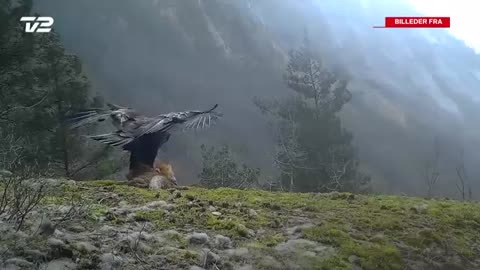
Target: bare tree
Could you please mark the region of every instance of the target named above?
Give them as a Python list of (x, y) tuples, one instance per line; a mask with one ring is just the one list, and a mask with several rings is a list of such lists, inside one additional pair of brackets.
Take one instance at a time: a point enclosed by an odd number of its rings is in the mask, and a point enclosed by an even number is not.
[(297, 127), (295, 122), (290, 112), (288, 119), (284, 120), (282, 124), (278, 126), (279, 131), (278, 134), (282, 134), (278, 138), (278, 142), (274, 159), (274, 164), (281, 172), (281, 173), (289, 178), (289, 186), (288, 188), (291, 193), (294, 189), (294, 174), (297, 169), (304, 169), (301, 163), (306, 160), (306, 152), (301, 149), (298, 140), (296, 131)]
[(4, 136), (0, 129), (0, 217), (9, 222), (16, 224), (17, 231), (21, 229), (28, 215), (40, 202), (47, 194), (48, 189), (46, 181), (41, 180), (37, 173), (38, 169), (35, 162), (28, 165), (23, 164), (23, 159), (25, 155), (28, 143), (24, 139), (16, 138), (12, 134)]
[(426, 185), (427, 189), (427, 197), (431, 197), (433, 193), (433, 190), (439, 178), (440, 173), (439, 172), (439, 165), (440, 147), (437, 136), (434, 139), (433, 152), (433, 156), (425, 162), (422, 172), (422, 176)]
[(22, 166), (20, 170), (15, 170), (15, 175), (7, 170), (1, 170), (4, 172), (0, 176), (0, 217), (4, 218), (7, 222), (11, 222), (15, 224), (18, 231), (23, 227), (25, 220), (32, 210), (34, 210), (40, 202), (48, 193), (49, 186), (45, 180), (42, 180), (36, 172), (37, 171), (35, 167)]
[(284, 191), (284, 189), (282, 183), (278, 178), (279, 177), (273, 178), (275, 177), (267, 177), (264, 179), (264, 183), (262, 185), (262, 189), (270, 191)]
[(22, 146), (26, 144), (25, 139), (17, 138), (11, 134), (5, 134), (0, 128), (0, 169), (5, 170), (10, 170), (18, 166), (22, 161), (25, 155), (24, 147)]
[(324, 165), (327, 174), (329, 179), (327, 184), (322, 187), (330, 191), (340, 191), (344, 189), (344, 179), (347, 173), (350, 166), (353, 165), (352, 160), (343, 158), (341, 154), (342, 152), (341, 146), (333, 146), (329, 148), (328, 154), (329, 160)]
[(465, 167), (464, 156), (464, 151), (463, 147), (460, 151), (460, 158), (458, 163), (455, 169), (456, 169), (456, 173), (458, 178), (456, 183), (456, 187), (460, 195), (462, 200), (464, 200), (468, 198), (468, 200), (472, 200), (472, 192), (471, 187), (469, 183)]

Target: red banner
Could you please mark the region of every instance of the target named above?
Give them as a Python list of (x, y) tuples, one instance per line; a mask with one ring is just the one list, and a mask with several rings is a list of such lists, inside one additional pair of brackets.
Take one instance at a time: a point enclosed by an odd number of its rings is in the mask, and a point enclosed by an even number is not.
[(450, 28), (450, 17), (385, 17), (385, 28)]

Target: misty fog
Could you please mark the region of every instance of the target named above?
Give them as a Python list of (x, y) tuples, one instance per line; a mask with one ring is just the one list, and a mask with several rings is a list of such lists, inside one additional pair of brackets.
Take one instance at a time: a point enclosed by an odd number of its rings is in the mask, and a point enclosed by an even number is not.
[(480, 196), (480, 170), (477, 165), (480, 160), (480, 131), (478, 127), (480, 111), (480, 55), (442, 29), (372, 29), (373, 25), (382, 24), (384, 16), (415, 15), (414, 9), (400, 1), (374, 1), (245, 0), (239, 1), (217, 0), (147, 0), (141, 1), (121, 0), (61, 0), (34, 1), (36, 12), (55, 18), (55, 30), (59, 32), (67, 49), (81, 58), (94, 89), (112, 102), (131, 107), (150, 115), (192, 109), (205, 109), (218, 102), (225, 117), (215, 128), (195, 134), (178, 135), (172, 138), (159, 156), (173, 161), (179, 181), (194, 183), (200, 169), (199, 146), (203, 143), (214, 145), (229, 144), (244, 162), (262, 168), (264, 175), (273, 174), (271, 157), (273, 146), (267, 122), (252, 102), (253, 97), (281, 97), (289, 93), (282, 79), (288, 50), (300, 45), (305, 29), (315, 49), (332, 69), (341, 70), (349, 76), (353, 100), (341, 111), (345, 126), (353, 132), (363, 169), (372, 176), (376, 191), (424, 195), (424, 184), (421, 176), (422, 164), (432, 156), (434, 137), (440, 141), (441, 174), (439, 181), (442, 196), (456, 196), (455, 169), (461, 149), (465, 149), (465, 166), (476, 198)]

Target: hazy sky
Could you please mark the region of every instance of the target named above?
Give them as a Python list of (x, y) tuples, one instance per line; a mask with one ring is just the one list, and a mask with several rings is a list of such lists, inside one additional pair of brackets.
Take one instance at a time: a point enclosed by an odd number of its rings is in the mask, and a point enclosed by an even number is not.
[(457, 1), (449, 0), (406, 0), (414, 5), (418, 11), (429, 16), (447, 16), (451, 17), (451, 25), (450, 32), (459, 39), (464, 40), (467, 45), (473, 48), (480, 54), (480, 29), (477, 27), (480, 26), (480, 18), (479, 14), (480, 0), (455, 0)]

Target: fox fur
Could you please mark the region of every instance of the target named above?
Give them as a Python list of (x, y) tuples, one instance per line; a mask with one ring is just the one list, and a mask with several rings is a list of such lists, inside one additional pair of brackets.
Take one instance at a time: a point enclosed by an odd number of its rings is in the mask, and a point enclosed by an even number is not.
[(153, 189), (165, 189), (175, 187), (177, 186), (177, 181), (174, 174), (171, 164), (166, 162), (156, 163), (153, 169), (147, 166), (143, 166), (139, 167), (134, 171), (130, 171), (127, 177), (131, 185), (138, 187)]
[(153, 177), (151, 179), (149, 184), (149, 188), (152, 189), (162, 189), (174, 187), (178, 184), (173, 171), (171, 164), (165, 163), (160, 163), (158, 167), (154, 168), (157, 174)]

